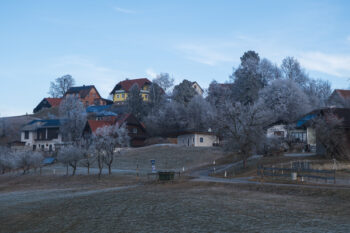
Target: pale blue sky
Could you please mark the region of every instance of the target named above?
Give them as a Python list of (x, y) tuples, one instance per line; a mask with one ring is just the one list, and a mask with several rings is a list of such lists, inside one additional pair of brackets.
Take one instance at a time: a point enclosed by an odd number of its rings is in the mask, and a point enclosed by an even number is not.
[(105, 98), (116, 83), (126, 78), (153, 77), (155, 73), (168, 72), (179, 82), (184, 78), (198, 82), (204, 89), (214, 79), (224, 83), (232, 72), (232, 66), (237, 67), (241, 55), (248, 50), (255, 50), (262, 57), (266, 57), (278, 65), (285, 56), (295, 56), (311, 76), (330, 80), (334, 88), (348, 88), (350, 73), (350, 1), (280, 1), (247, 0), (237, 1), (93, 1), (82, 0), (68, 1), (0, 1), (0, 77), (1, 83), (0, 100), (0, 116), (5, 116), (30, 113), (43, 97), (47, 97), (50, 81), (65, 74), (70, 74), (77, 80), (77, 85), (94, 84)]

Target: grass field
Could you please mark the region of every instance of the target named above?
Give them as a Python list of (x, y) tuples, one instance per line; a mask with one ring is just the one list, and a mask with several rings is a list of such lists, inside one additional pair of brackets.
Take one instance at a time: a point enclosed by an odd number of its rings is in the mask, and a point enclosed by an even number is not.
[(124, 152), (120, 155), (116, 156), (113, 166), (113, 168), (122, 169), (129, 169), (131, 170), (136, 169), (137, 165), (138, 164), (141, 171), (151, 171), (151, 165), (150, 160), (155, 158), (156, 162), (156, 167), (158, 170), (167, 169), (181, 170), (184, 166), (186, 170), (192, 168), (202, 166), (206, 164), (211, 163), (218, 158), (222, 158), (225, 154), (221, 148), (212, 147), (208, 148), (190, 147), (183, 147), (171, 145), (163, 145), (159, 146), (151, 146), (139, 148), (132, 148)]
[(350, 214), (350, 190), (333, 191), (311, 190), (297, 188), (271, 188), (267, 186), (255, 186), (208, 183), (199, 183), (188, 180), (180, 180), (173, 183), (165, 184), (143, 180), (138, 180), (133, 177), (119, 175), (105, 178), (101, 181), (89, 176), (65, 177), (40, 177), (34, 176), (13, 176), (9, 182), (7, 178), (0, 178), (1, 183), (0, 196), (0, 232), (348, 232), (350, 225), (348, 218)]

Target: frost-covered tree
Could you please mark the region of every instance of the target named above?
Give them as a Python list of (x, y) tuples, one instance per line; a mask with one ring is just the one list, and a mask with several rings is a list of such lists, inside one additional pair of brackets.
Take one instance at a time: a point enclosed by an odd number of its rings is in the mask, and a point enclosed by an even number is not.
[(310, 111), (311, 109), (307, 95), (303, 92), (299, 86), (291, 80), (274, 80), (271, 84), (260, 91), (258, 104), (262, 106), (272, 112), (273, 112), (273, 121), (278, 121), (291, 122)]
[(173, 91), (172, 98), (178, 103), (185, 105), (190, 102), (190, 101), (197, 93), (193, 87), (192, 86), (192, 82), (189, 81), (185, 79), (179, 84), (175, 86)]
[(131, 88), (128, 94), (127, 100), (126, 101), (126, 105), (128, 109), (128, 112), (133, 114), (134, 116), (140, 120), (145, 116), (147, 111), (145, 102), (144, 102), (140, 92), (140, 89), (137, 84), (134, 84)]
[(86, 116), (86, 112), (85, 108), (83, 104), (77, 96), (69, 95), (64, 98), (64, 99), (61, 103), (59, 109), (59, 113), (61, 121), (61, 125), (60, 130), (64, 140), (67, 141), (75, 143), (73, 144), (78, 144), (81, 138), (83, 130), (85, 126), (87, 117)]
[(245, 105), (239, 102), (232, 103), (231, 101), (226, 101), (223, 105), (218, 107), (217, 122), (217, 128), (216, 126), (217, 133), (223, 137), (223, 144), (226, 149), (240, 154), (243, 160), (243, 166), (246, 167), (246, 162), (249, 157), (260, 148), (261, 144), (264, 142), (265, 136), (264, 128), (271, 123), (271, 117), (272, 113), (259, 104), (252, 105), (246, 104)]
[(265, 58), (261, 60), (259, 66), (259, 72), (261, 75), (263, 80), (267, 80), (265, 81), (269, 84), (275, 80), (281, 79), (282, 77), (282, 73), (280, 69), (276, 64), (272, 64), (268, 59)]
[(13, 169), (17, 168), (17, 166), (16, 162), (17, 157), (13, 156), (10, 149), (6, 147), (0, 147), (0, 164), (1, 174), (3, 174), (7, 171), (9, 171)]
[(284, 79), (288, 79), (293, 81), (299, 85), (303, 88), (307, 83), (309, 78), (308, 77), (304, 70), (301, 67), (299, 62), (295, 58), (291, 57), (286, 57), (282, 62), (281, 69)]
[(153, 78), (153, 83), (157, 84), (160, 88), (161, 87), (164, 91), (165, 92), (174, 85), (174, 78), (170, 77), (171, 76), (167, 73), (160, 73), (154, 80)]
[(243, 104), (253, 104), (258, 98), (258, 94), (261, 89), (267, 84), (267, 81), (263, 79), (259, 69), (260, 59), (259, 55), (253, 51), (247, 51), (241, 58), (241, 63), (239, 66), (230, 77), (230, 79), (234, 80), (233, 91), (234, 96), (235, 100), (240, 102)]
[(166, 98), (165, 94), (163, 90), (158, 84), (154, 83), (153, 82), (150, 86), (149, 91), (149, 98), (148, 103), (149, 111), (152, 113), (154, 113), (154, 111), (160, 108), (165, 104)]
[(214, 80), (210, 84), (207, 93), (208, 94), (206, 98), (207, 101), (213, 106), (217, 106), (224, 103), (226, 99), (232, 99), (232, 92), (233, 84), (231, 83), (227, 83), (221, 84)]
[(202, 96), (198, 95), (194, 97), (193, 97), (187, 106), (186, 109), (188, 125), (187, 128), (197, 130), (209, 130), (207, 129), (213, 126), (211, 126), (212, 122), (215, 118), (215, 110)]
[(90, 135), (85, 135), (81, 140), (80, 145), (83, 155), (83, 157), (81, 161), (80, 162), (81, 165), (87, 168), (87, 173), (89, 176), (90, 172), (90, 168), (96, 159), (96, 158), (95, 154), (96, 150), (95, 146), (93, 142), (93, 137)]
[(74, 86), (75, 82), (71, 75), (65, 75), (61, 77), (55, 79), (55, 81), (50, 83), (50, 87), (49, 94), (52, 96), (50, 97), (58, 98), (63, 97), (70, 87)]
[(111, 167), (113, 163), (114, 159), (114, 153), (117, 148), (128, 147), (130, 142), (130, 138), (128, 134), (128, 130), (124, 123), (121, 127), (118, 124), (110, 126), (105, 126), (97, 129), (94, 137), (95, 145), (98, 154), (97, 156), (97, 160), (99, 164), (99, 178), (101, 175), (103, 166), (102, 162), (108, 167), (109, 175), (111, 175)]
[(71, 166), (73, 169), (72, 175), (74, 176), (76, 172), (77, 165), (80, 160), (84, 158), (84, 156), (83, 152), (80, 147), (69, 145), (61, 148), (60, 149), (58, 153), (57, 160), (65, 165), (66, 165), (66, 175), (68, 175), (68, 166)]
[(23, 170), (23, 174), (27, 173), (31, 168), (36, 169), (41, 166), (41, 163), (44, 157), (43, 156), (40, 152), (26, 151), (12, 151), (11, 154), (15, 161), (13, 163), (15, 164), (16, 168), (19, 168)]
[(306, 93), (309, 98), (310, 104), (311, 105), (313, 109), (321, 108), (326, 106), (329, 98), (332, 92), (332, 90), (330, 82), (320, 79), (310, 79), (307, 84), (304, 88), (304, 92)]

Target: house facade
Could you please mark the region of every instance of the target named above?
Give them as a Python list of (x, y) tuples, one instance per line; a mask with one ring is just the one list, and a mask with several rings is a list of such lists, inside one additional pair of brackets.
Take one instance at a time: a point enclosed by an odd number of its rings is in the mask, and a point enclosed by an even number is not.
[(211, 147), (219, 144), (219, 138), (214, 134), (210, 132), (181, 132), (177, 137), (177, 144), (182, 146), (193, 147)]
[(44, 109), (50, 108), (57, 107), (59, 106), (62, 100), (62, 98), (45, 98), (34, 108), (33, 113), (36, 113)]
[(196, 81), (194, 81), (193, 83), (192, 81), (192, 86), (196, 92), (197, 94), (202, 96), (204, 92), (204, 91)]
[(71, 95), (78, 96), (81, 101), (84, 105), (84, 106), (101, 105), (106, 105), (111, 104), (111, 101), (104, 99), (101, 96), (94, 85), (89, 85), (87, 86), (83, 85), (85, 86), (72, 87), (65, 93), (65, 97)]
[(124, 104), (128, 96), (128, 94), (130, 90), (133, 85), (137, 85), (139, 87), (141, 95), (144, 101), (148, 101), (149, 99), (149, 90), (151, 83), (152, 85), (151, 81), (146, 78), (141, 78), (139, 79), (125, 80), (118, 83), (111, 92), (110, 94), (112, 95), (113, 101), (116, 104)]
[(21, 131), (21, 142), (23, 142), (26, 147), (30, 147), (32, 150), (55, 151), (58, 145), (62, 144), (62, 136), (60, 132), (60, 120), (56, 119), (51, 119), (49, 120), (34, 120), (30, 122), (23, 127)]

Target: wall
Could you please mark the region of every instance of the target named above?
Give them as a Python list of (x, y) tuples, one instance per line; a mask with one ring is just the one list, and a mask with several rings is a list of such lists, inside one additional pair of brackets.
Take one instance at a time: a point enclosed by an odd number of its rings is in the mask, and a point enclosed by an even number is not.
[(315, 146), (313, 145), (316, 145), (316, 134), (315, 129), (314, 129), (310, 127), (308, 127), (307, 130), (307, 144)]
[[(275, 125), (267, 129), (267, 137), (270, 138), (277, 137), (286, 138), (288, 133), (288, 132), (285, 125)], [(275, 135), (275, 131), (276, 133), (279, 132), (283, 132), (283, 136), (281, 135), (282, 136)]]
[[(205, 147), (209, 147), (213, 146), (214, 143), (219, 143), (218, 137), (214, 135), (200, 134), (185, 134), (187, 135), (182, 135), (178, 136), (177, 140), (177, 144), (179, 145), (186, 146)], [(203, 142), (201, 142), (201, 137), (203, 140)]]

